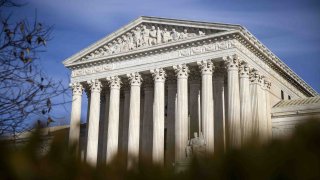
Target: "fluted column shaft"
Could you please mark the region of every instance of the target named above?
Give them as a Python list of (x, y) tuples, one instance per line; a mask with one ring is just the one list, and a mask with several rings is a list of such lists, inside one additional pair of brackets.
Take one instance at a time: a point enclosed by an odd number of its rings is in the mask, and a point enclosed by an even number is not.
[(248, 141), (252, 136), (253, 128), (252, 113), (251, 100), (250, 89), (249, 72), (249, 68), (247, 64), (243, 62), (240, 68), (239, 75), (240, 73), (240, 113), (241, 125), (242, 139), (242, 143), (247, 143)]
[(262, 76), (261, 85), (261, 102), (260, 100), (261, 106), (260, 110), (261, 112), (261, 117), (262, 117), (260, 122), (259, 123), (259, 131), (260, 137), (262, 141), (262, 142), (266, 142), (268, 138), (268, 122), (267, 111), (266, 94), (266, 88), (264, 82), (265, 82), (265, 78), (266, 77)]
[(263, 119), (261, 109), (262, 106), (261, 101), (261, 96), (262, 92), (261, 85), (261, 78), (260, 74), (258, 74), (256, 70), (253, 69), (250, 73), (250, 85), (251, 103), (252, 110), (253, 126), (253, 132), (254, 136), (258, 136), (260, 132), (259, 128), (261, 120)]
[(185, 149), (187, 145), (188, 137), (188, 75), (189, 71), (188, 67), (184, 64), (183, 65), (173, 66), (174, 69), (177, 77), (177, 101), (176, 110), (175, 131), (175, 158), (176, 162), (183, 160), (186, 158)]
[(266, 99), (266, 109), (267, 123), (268, 127), (267, 125), (268, 131), (267, 129), (268, 133), (268, 139), (271, 139), (272, 137), (272, 126), (271, 113), (271, 109), (270, 94), (271, 82), (269, 81), (265, 81), (265, 89), (266, 93), (265, 91)]
[(201, 99), (201, 117), (203, 125), (204, 137), (206, 145), (206, 151), (210, 153), (214, 152), (214, 122), (213, 111), (214, 113), (213, 104), (213, 98), (212, 79), (213, 63), (209, 60), (204, 60), (206, 61), (197, 62), (201, 71), (202, 80)]
[(119, 125), (119, 119), (120, 99), (120, 84), (121, 82), (119, 77), (115, 76), (111, 77), (108, 77), (107, 80), (109, 82), (110, 86), (110, 104), (109, 108), (108, 125), (107, 147), (107, 155), (106, 160), (107, 164), (111, 164), (110, 163), (117, 154), (118, 152), (118, 145)]
[(135, 163), (137, 163), (139, 156), (139, 143), (140, 123), (140, 90), (142, 79), (139, 73), (134, 73), (130, 74), (126, 74), (129, 79), (131, 87), (130, 90), (130, 99), (129, 114), (129, 118), (128, 139), (128, 161), (127, 165), (128, 169), (132, 168), (133, 167)]
[(77, 149), (78, 147), (80, 135), (80, 127), (81, 109), (82, 95), (83, 89), (82, 85), (78, 82), (76, 83), (72, 83), (71, 85), (73, 94), (72, 95), (72, 103), (71, 118), (70, 122), (69, 139), (69, 143), (70, 145), (77, 144)]
[(241, 144), (241, 134), (240, 113), (240, 104), (239, 89), (239, 85), (238, 64), (238, 59), (237, 55), (232, 57), (227, 57), (226, 60), (227, 64), (228, 80), (228, 112), (227, 116), (228, 124), (228, 142), (230, 147), (239, 147)]
[(164, 69), (161, 68), (157, 69), (151, 70), (154, 80), (154, 92), (153, 113), (153, 141), (152, 158), (154, 163), (158, 164), (163, 165), (164, 161), (164, 122), (164, 91), (165, 79), (166, 75)]
[(102, 86), (100, 81), (98, 80), (91, 80), (93, 81), (88, 81), (88, 83), (90, 87), (91, 92), (90, 99), (90, 105), (89, 124), (88, 131), (87, 148), (87, 152), (86, 161), (90, 164), (94, 166), (96, 166), (97, 160), (98, 147), (99, 127), (100, 104), (100, 94)]

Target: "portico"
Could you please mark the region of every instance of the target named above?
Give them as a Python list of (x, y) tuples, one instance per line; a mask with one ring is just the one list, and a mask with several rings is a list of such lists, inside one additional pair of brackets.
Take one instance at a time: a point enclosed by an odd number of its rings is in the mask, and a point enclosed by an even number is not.
[[(106, 138), (99, 138), (100, 103), (101, 91), (108, 92), (104, 122), (108, 124), (103, 128), (107, 133), (106, 146), (104, 162), (110, 163), (118, 152), (127, 152), (127, 168), (133, 168), (137, 162), (143, 158), (148, 157), (156, 164), (167, 165), (184, 161), (187, 157), (186, 149), (195, 131), (204, 139), (206, 153), (211, 154), (226, 148), (238, 148), (255, 134), (263, 141), (267, 141), (272, 135), (271, 106), (279, 101), (278, 91), (283, 88), (295, 98), (315, 95), (315, 91), (303, 81), (288, 68), (243, 27), (235, 25), (199, 22), (147, 17), (141, 17), (128, 25), (68, 59), (63, 63), (72, 71), (71, 83), (73, 91), (72, 111), (70, 127), (70, 143), (79, 141), (79, 127), (81, 112), (81, 94), (83, 90), (90, 94), (90, 103), (86, 157), (86, 161), (95, 166), (98, 158), (98, 140)], [(120, 102), (125, 103), (121, 107)]]

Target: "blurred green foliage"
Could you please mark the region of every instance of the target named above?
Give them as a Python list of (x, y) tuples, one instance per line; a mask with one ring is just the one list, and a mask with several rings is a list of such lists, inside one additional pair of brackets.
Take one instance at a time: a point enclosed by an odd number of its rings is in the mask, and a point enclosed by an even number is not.
[(161, 167), (146, 163), (141, 163), (134, 169), (128, 171), (125, 167), (123, 156), (119, 155), (110, 165), (99, 164), (96, 168), (90, 166), (78, 158), (73, 148), (67, 147), (66, 134), (59, 134), (55, 136), (50, 149), (46, 155), (39, 155), (38, 149), (41, 143), (41, 139), (38, 131), (31, 137), (29, 142), (24, 146), (20, 148), (14, 149), (2, 142), (0, 147), (0, 179), (155, 179), (242, 179), (320, 179), (320, 121), (310, 120), (309, 122), (298, 126), (291, 137), (284, 139), (275, 139), (264, 145), (258, 145), (259, 143), (253, 141), (240, 149), (230, 149), (224, 153), (217, 153), (193, 160), (189, 169), (181, 173), (175, 173), (174, 169)]

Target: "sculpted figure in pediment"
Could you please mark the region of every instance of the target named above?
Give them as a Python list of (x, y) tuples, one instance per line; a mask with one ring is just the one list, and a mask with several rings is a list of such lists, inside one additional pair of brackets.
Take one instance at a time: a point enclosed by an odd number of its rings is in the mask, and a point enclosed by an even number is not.
[(116, 44), (118, 47), (117, 46), (118, 52), (122, 52), (123, 50), (123, 44), (124, 46), (123, 41), (121, 38), (117, 38), (117, 44)]
[(95, 56), (95, 54), (94, 53), (90, 53), (89, 58), (90, 59), (94, 58)]
[(111, 43), (108, 43), (108, 45), (105, 45), (104, 48), (105, 50), (104, 55), (109, 55), (113, 53), (113, 48)]
[(114, 52), (111, 54), (115, 53), (119, 53), (120, 51), (120, 46), (118, 42), (119, 41), (114, 40), (112, 44), (113, 44)]
[(184, 29), (184, 31), (180, 33), (180, 37), (178, 38), (183, 39), (189, 38), (188, 37), (187, 29)]
[(142, 45), (144, 46), (148, 46), (149, 44), (149, 37), (150, 31), (144, 24), (142, 32)]
[(163, 42), (165, 43), (171, 41), (171, 36), (169, 31), (165, 28), (164, 27), (163, 36)]
[(173, 41), (174, 40), (175, 41), (179, 39), (179, 33), (174, 29), (172, 29), (171, 37)]
[(134, 40), (132, 35), (129, 31), (127, 34), (127, 37), (128, 49), (131, 50), (135, 48)]
[(160, 44), (162, 41), (162, 31), (158, 26), (156, 32), (157, 40), (157, 44)]
[(204, 31), (199, 30), (199, 35), (201, 36), (206, 34), (203, 32)]
[(124, 52), (129, 50), (129, 48), (128, 40), (127, 36), (123, 35), (122, 34), (123, 43), (122, 41), (121, 52)]
[(97, 49), (94, 53), (95, 57), (97, 57), (101, 56), (100, 53), (99, 49), (98, 51)]
[(151, 45), (155, 45), (157, 42), (157, 31), (155, 27), (156, 26), (152, 26), (149, 34), (149, 42), (148, 43), (151, 47)]
[(141, 46), (142, 39), (141, 35), (141, 31), (139, 27), (138, 27), (134, 30), (133, 31), (134, 37), (134, 41), (136, 45), (135, 45), (137, 48)]
[(105, 54), (105, 50), (103, 48), (99, 48), (99, 56), (103, 56)]

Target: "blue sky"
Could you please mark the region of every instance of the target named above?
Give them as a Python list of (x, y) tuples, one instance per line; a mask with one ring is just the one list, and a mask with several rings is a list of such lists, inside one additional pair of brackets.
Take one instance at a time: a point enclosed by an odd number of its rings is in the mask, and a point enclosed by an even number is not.
[[(37, 11), (38, 19), (48, 25), (54, 25), (54, 30), (52, 34), (52, 40), (48, 42), (47, 50), (41, 56), (41, 63), (46, 72), (55, 79), (63, 79), (67, 85), (69, 78), (69, 71), (62, 66), (62, 61), (77, 52), (142, 15), (216, 22), (240, 24), (244, 26), (281, 59), (294, 71), (317, 91), (320, 92), (320, 4), (319, 0), (303, 0), (299, 1), (293, 0), (268, 0), (266, 1), (258, 0), (158, 0), (52, 0), (24, 0), (27, 4), (21, 8), (9, 9), (4, 10), (14, 12), (14, 18), (34, 18), (36, 10)], [(63, 123), (69, 121), (71, 105), (67, 104), (65, 109), (61, 108), (55, 110), (54, 115), (58, 122)], [(85, 106), (86, 98), (84, 98), (83, 108)], [(83, 118), (85, 115), (85, 107), (84, 109)]]

